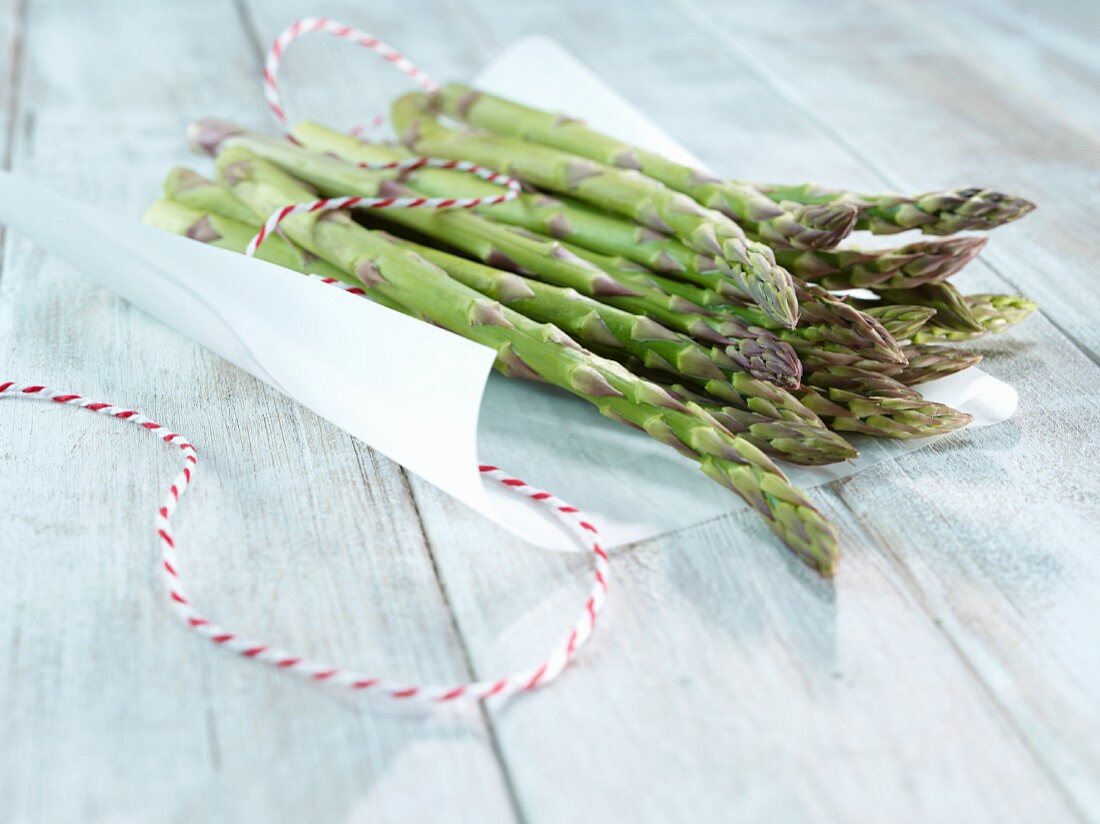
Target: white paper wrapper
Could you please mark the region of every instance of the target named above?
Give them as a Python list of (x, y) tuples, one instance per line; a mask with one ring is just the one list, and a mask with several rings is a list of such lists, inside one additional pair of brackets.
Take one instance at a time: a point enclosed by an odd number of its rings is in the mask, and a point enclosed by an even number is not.
[[(50, 194), (8, 174), (0, 173), (0, 219), (174, 328), (205, 345), (480, 512), (544, 547), (569, 548), (570, 541), (519, 502), (482, 482), (475, 467), (479, 458), (579, 505), (599, 524), (607, 547), (640, 540), (710, 519), (742, 505), (734, 495), (703, 476), (690, 460), (638, 433), (604, 419), (590, 406), (551, 388), (493, 377), (486, 383), (494, 354), (488, 349), (274, 266), (141, 226)], [(475, 85), (519, 100), (584, 117), (597, 128), (687, 162), (698, 162), (551, 40), (530, 37), (511, 46), (475, 80)], [(972, 413), (976, 427), (1007, 420), (1016, 408), (1016, 392), (977, 368), (922, 387), (926, 396)], [(806, 487), (840, 478), (925, 444), (859, 440), (860, 459), (824, 469), (789, 468), (793, 481)]]

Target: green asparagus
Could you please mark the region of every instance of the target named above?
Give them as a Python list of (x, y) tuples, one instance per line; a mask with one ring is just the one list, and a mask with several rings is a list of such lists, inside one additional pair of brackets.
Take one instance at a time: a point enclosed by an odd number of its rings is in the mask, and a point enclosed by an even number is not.
[[(142, 219), (148, 225), (231, 251), (243, 253), (258, 227), (255, 215), (249, 210), (247, 216), (249, 222), (245, 223), (203, 208), (197, 208), (171, 200), (158, 200), (147, 210)], [(305, 251), (278, 235), (271, 235), (256, 252), (257, 258), (300, 272), (340, 281), (357, 287), (361, 284), (356, 277)], [(405, 314), (414, 314), (398, 303), (378, 293), (363, 293), (375, 302)], [(235, 212), (234, 204), (244, 206), (231, 195), (221, 205), (223, 211)], [(199, 181), (208, 182), (193, 173), (187, 172)], [(174, 170), (172, 175), (177, 175), (188, 170)]]
[[(799, 367), (793, 353), (760, 336), (765, 328), (774, 331), (803, 358), (869, 366), (879, 362), (895, 364), (905, 361), (900, 350), (882, 326), (815, 286), (798, 286), (798, 295), (805, 299), (807, 316), (792, 333), (754, 307), (729, 307), (729, 292), (720, 292), (724, 279), (720, 274), (695, 272), (693, 285), (679, 282), (683, 272), (667, 277), (653, 277), (653, 273), (572, 243), (562, 243), (561, 247), (612, 275), (615, 281), (642, 292), (635, 296), (594, 295), (600, 300), (648, 316), (675, 330), (715, 344), (714, 336), (700, 334), (708, 326), (727, 338), (726, 352), (757, 376), (788, 386), (797, 386)], [(492, 245), (478, 244), (475, 238), (455, 233), (455, 218), (389, 211), (381, 217), (414, 228), (494, 265), (513, 265), (555, 283), (571, 285), (554, 272), (564, 265), (546, 255), (550, 238), (514, 232), (520, 240), (505, 238), (502, 226), (480, 227), (479, 234), (491, 233), (495, 239)], [(309, 171), (294, 159), (294, 147), (253, 138), (244, 141), (249, 147), (311, 181), (327, 193), (373, 194), (378, 191), (359, 185), (365, 172), (345, 169), (342, 188), (334, 179), (341, 169), (332, 158), (315, 159)], [(302, 124), (293, 133), (306, 146), (331, 152), (350, 162), (363, 163), (396, 159), (393, 154), (313, 124)], [(421, 194), (475, 196), (494, 192), (469, 176), (435, 170), (421, 170), (405, 179)], [(591, 246), (593, 237), (618, 238), (604, 249), (621, 250), (630, 247), (637, 228), (628, 222), (587, 211), (596, 221), (585, 223), (584, 208), (564, 207), (570, 223), (587, 226), (583, 241)], [(530, 214), (546, 209), (538, 219), (511, 218), (525, 226), (545, 226), (564, 213), (562, 207), (533, 205), (512, 211)], [(698, 300), (721, 303), (721, 318), (708, 317)], [(487, 216), (496, 217), (499, 210), (509, 210), (510, 203), (487, 210)], [(686, 302), (670, 307), (666, 304), (670, 293)], [(677, 259), (690, 257), (690, 251), (680, 245)], [(656, 298), (665, 304), (659, 312), (650, 306)], [(327, 163), (329, 171), (319, 175), (314, 168)], [(576, 233), (558, 230), (573, 239)], [(383, 188), (386, 193), (397, 194), (393, 188)], [(700, 283), (715, 287), (712, 293)]]
[(595, 131), (575, 119), (525, 106), (460, 84), (450, 83), (439, 91), (439, 100), (444, 112), (448, 115), (494, 133), (547, 146), (621, 169), (636, 170), (735, 220), (747, 231), (769, 244), (795, 248), (828, 248), (834, 246), (853, 229), (857, 211), (848, 204), (803, 205), (792, 203), (778, 205), (750, 184), (722, 179)]
[(428, 155), (464, 159), (509, 173), (539, 187), (572, 196), (607, 211), (630, 217), (651, 229), (678, 237), (691, 249), (716, 258), (730, 279), (771, 317), (785, 326), (793, 327), (797, 319), (797, 304), (789, 274), (775, 263), (774, 255), (768, 246), (747, 240), (741, 227), (721, 213), (703, 208), (694, 200), (642, 175), (553, 149), (493, 135), (469, 134), (448, 129), (438, 121), (433, 99), (417, 92), (399, 97), (391, 109), (391, 119), (408, 149)]
[[(479, 212), (499, 222), (517, 226), (609, 256), (620, 256), (658, 272), (665, 273), (704, 288), (714, 289), (732, 301), (750, 297), (724, 276), (715, 258), (690, 249), (677, 239), (653, 230), (621, 216), (608, 214), (581, 202), (565, 197), (554, 197), (541, 193), (529, 193), (505, 203), (480, 208)], [(311, 150), (330, 153), (353, 163), (388, 162), (413, 155), (395, 146), (366, 142), (315, 123), (306, 122), (296, 126), (291, 132), (297, 141)], [(403, 181), (420, 193), (431, 196), (490, 197), (503, 193), (502, 187), (459, 172), (426, 168), (403, 177)]]
[(790, 345), (799, 358), (808, 365), (825, 361), (852, 364), (860, 361), (872, 368), (878, 363), (893, 365), (904, 364), (904, 355), (892, 336), (878, 320), (851, 306), (815, 285), (795, 281), (800, 307), (800, 319), (795, 330), (785, 329), (766, 316), (759, 308), (730, 303), (715, 292), (660, 275), (618, 258), (612, 258), (564, 242), (567, 249), (613, 275), (617, 280), (635, 288), (651, 287), (683, 298), (698, 306), (703, 306), (717, 313), (717, 317), (705, 317), (703, 322), (729, 331), (729, 324), (736, 321), (748, 325), (749, 330), (770, 330), (783, 342)]
[(725, 380), (728, 373), (746, 370), (717, 347), (706, 349), (690, 338), (671, 331), (646, 317), (629, 313), (580, 294), (574, 290), (549, 285), (406, 240), (395, 238), (396, 242), (413, 250), (448, 273), (454, 279), (537, 321), (554, 324), (590, 348), (617, 350), (635, 357), (650, 368), (700, 381)]
[(988, 230), (1021, 218), (1033, 210), (1036, 206), (1025, 199), (986, 189), (972, 188), (931, 192), (915, 196), (859, 194), (855, 192), (823, 188), (812, 184), (794, 185), (761, 185), (760, 189), (774, 200), (781, 202), (791, 201), (811, 205), (849, 203), (859, 210), (855, 228), (878, 234), (891, 234), (912, 229), (933, 235), (950, 235), (961, 231)]
[[(341, 211), (290, 216), (281, 226), (291, 240), (338, 267), (357, 274), (365, 286), (421, 313), (426, 319), (497, 350), (499, 363), (512, 375), (546, 380), (593, 403), (603, 414), (639, 428), (698, 461), (704, 473), (741, 495), (763, 515), (768, 523), (804, 561), (825, 574), (831, 574), (838, 553), (835, 529), (785, 477), (766, 455), (746, 440), (731, 434), (701, 408), (677, 400), (660, 387), (640, 379), (622, 367), (583, 350), (555, 326), (537, 323), (461, 284), (416, 253), (381, 234), (364, 229)], [(259, 218), (286, 204), (312, 200), (314, 195), (294, 180), (244, 148), (229, 146), (218, 155), (219, 175)]]
[(794, 420), (778, 420), (772, 417), (726, 405), (696, 389), (679, 384), (660, 384), (680, 401), (696, 403), (730, 431), (751, 442), (767, 454), (799, 465), (811, 466), (833, 464), (858, 457), (858, 452), (842, 437), (820, 425)]

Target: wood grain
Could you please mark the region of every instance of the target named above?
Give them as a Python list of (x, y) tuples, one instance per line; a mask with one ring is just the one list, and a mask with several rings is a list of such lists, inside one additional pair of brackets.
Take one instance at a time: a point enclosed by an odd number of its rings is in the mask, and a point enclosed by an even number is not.
[[(552, 688), (486, 714), (423, 717), (349, 705), (208, 649), (176, 628), (160, 601), (142, 507), (175, 467), (108, 421), (77, 419), (77, 412), (0, 404), (1, 630), (11, 654), (0, 665), (0, 819), (16, 821), (755, 820), (1100, 820), (1100, 774), (1095, 533), (1100, 507), (1095, 283), (1085, 275), (1097, 238), (1073, 222), (1095, 204), (1089, 114), (1073, 119), (1072, 100), (1090, 101), (1093, 60), (1066, 25), (1068, 2), (1044, 6), (1037, 37), (1026, 38), (1032, 11), (1007, 3), (965, 53), (951, 25), (980, 25), (987, 3), (932, 4), (921, 18), (893, 3), (793, 4), (516, 4), (430, 0), (371, 5), (330, 2), (324, 13), (383, 35), (439, 79), (468, 78), (500, 47), (525, 34), (551, 34), (718, 170), (742, 176), (909, 189), (976, 182), (1032, 193), (1043, 208), (1023, 223), (995, 232), (988, 255), (959, 281), (968, 290), (1021, 290), (1043, 302), (1044, 316), (982, 346), (990, 370), (1021, 389), (1021, 412), (1008, 424), (958, 436), (814, 493), (844, 532), (848, 553), (835, 584), (821, 582), (780, 551), (753, 513), (737, 513), (617, 553), (607, 619), (580, 661)], [(179, 524), (198, 601), (316, 653), (421, 678), (495, 675), (554, 639), (586, 586), (580, 555), (538, 553), (19, 240), (7, 244), (0, 290), (0, 363), (17, 373), (140, 404), (204, 446), (204, 474)], [(181, 125), (209, 113), (264, 126), (255, 50), (304, 9), (290, 0), (179, 4), (31, 0), (13, 159), (17, 169), (81, 199), (138, 214), (171, 162), (184, 162)], [(345, 126), (368, 119), (406, 85), (369, 55), (319, 36), (301, 41), (283, 67), (290, 111)], [(1018, 55), (1054, 64), (1040, 73), (1021, 70)], [(91, 481), (111, 469), (118, 479), (109, 489)], [(179, 387), (195, 386), (205, 403), (191, 403)], [(0, 15), (0, 43), (16, 28)]]

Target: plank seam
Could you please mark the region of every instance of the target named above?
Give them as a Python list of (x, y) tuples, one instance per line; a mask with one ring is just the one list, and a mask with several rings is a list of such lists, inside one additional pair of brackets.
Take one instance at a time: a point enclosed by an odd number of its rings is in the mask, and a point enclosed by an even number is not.
[[(478, 680), (478, 675), (466, 637), (462, 630), (447, 585), (439, 567), (435, 550), (424, 523), (416, 493), (413, 489), (406, 468), (400, 467), (400, 474), (413, 507), (417, 524), (428, 556), (441, 598), (444, 604), (464, 662), (467, 680)], [(492, 717), (484, 703), (480, 702), (477, 706), (489, 738), (490, 748), (497, 762), (510, 804), (517, 824), (526, 824), (527, 820), (523, 813), (514, 779), (505, 757)], [(356, 453), (359, 460), (359, 449)]]
[[(13, 36), (11, 42), (11, 64), (7, 80), (8, 86), (11, 90), (11, 98), (8, 105), (7, 116), (3, 138), (4, 144), (0, 167), (10, 171), (14, 158), (14, 145), (17, 128), (17, 121), (21, 108), (26, 56), (26, 42), (29, 14), (29, 0), (18, 0), (15, 10), (15, 20)], [(6, 246), (7, 228), (0, 226), (0, 281), (3, 277)]]
[(233, 0), (233, 5), (236, 12), (245, 38), (251, 47), (258, 71), (262, 69), (264, 54), (264, 49), (259, 37), (259, 30), (254, 18), (249, 9), (245, 0)]
[[(854, 522), (873, 547), (877, 549), (906, 585), (907, 594), (913, 598), (937, 635), (941, 636), (966, 670), (971, 673), (975, 684), (986, 696), (1007, 728), (1018, 741), (1057, 794), (1080, 821), (1088, 821), (1087, 817), (1080, 808), (1071, 789), (1061, 781), (1057, 769), (1048, 764), (1007, 705), (999, 699), (997, 693), (951, 631), (937, 615), (925, 592), (910, 567), (904, 560), (850, 502), (841, 482), (835, 492), (839, 501), (851, 515)], [(905, 474), (904, 467), (898, 466), (898, 470)]]

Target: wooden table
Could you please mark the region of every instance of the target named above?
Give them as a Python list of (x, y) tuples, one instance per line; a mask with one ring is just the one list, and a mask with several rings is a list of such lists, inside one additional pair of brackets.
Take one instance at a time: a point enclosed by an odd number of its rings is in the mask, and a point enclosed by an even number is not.
[[(1021, 193), (1041, 203), (1036, 215), (995, 233), (988, 252), (957, 280), (966, 290), (1021, 292), (1041, 302), (1043, 312), (1012, 333), (981, 343), (987, 369), (1019, 388), (1021, 409), (1009, 423), (956, 436), (813, 493), (842, 530), (847, 554), (835, 583), (821, 581), (792, 561), (748, 510), (613, 553), (617, 585), (595, 641), (555, 687), (500, 708), (432, 716), (349, 703), (211, 648), (177, 626), (159, 589), (149, 513), (176, 460), (112, 422), (59, 408), (0, 402), (0, 819), (6, 822), (593, 821), (845, 820), (1004, 821), (1100, 820), (1100, 322), (1100, 235), (1100, 7), (1094, 3), (973, 0), (724, 3), (717, 0), (629, 3), (404, 0), (400, 3), (180, 0), (1, 0), (0, 14), (0, 150), (6, 166), (71, 196), (137, 218), (171, 163), (192, 163), (181, 134), (188, 120), (210, 113), (265, 127), (258, 77), (260, 50), (283, 24), (312, 9), (381, 33), (439, 78), (468, 78), (510, 40), (534, 32), (554, 36), (715, 168), (752, 179), (821, 181), (880, 191), (978, 184)], [(191, 436), (205, 455), (205, 471), (178, 525), (197, 602), (319, 656), (417, 680), (454, 679), (502, 672), (554, 637), (587, 585), (583, 557), (535, 552), (292, 403), (9, 232), (0, 273), (0, 373), (136, 405)], [(406, 86), (366, 54), (314, 37), (285, 64), (292, 111), (352, 125)]]

